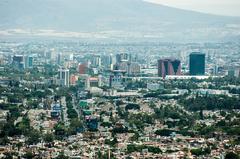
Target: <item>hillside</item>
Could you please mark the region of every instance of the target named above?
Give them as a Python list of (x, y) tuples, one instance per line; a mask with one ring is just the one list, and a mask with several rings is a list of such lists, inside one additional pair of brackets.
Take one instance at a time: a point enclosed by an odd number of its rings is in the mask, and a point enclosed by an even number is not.
[[(10, 35), (14, 34), (27, 35), (42, 35), (44, 32), (44, 36), (50, 35), (58, 36), (55, 32), (59, 33), (66, 32), (63, 34), (58, 34), (62, 36), (87, 37), (122, 38), (126, 37), (129, 38), (147, 38), (172, 39), (182, 37), (182, 39), (206, 39), (209, 37), (216, 39), (229, 38), (234, 37), (239, 35), (238, 29), (239, 31), (240, 18), (236, 17), (228, 17), (205, 14), (189, 11), (153, 4), (139, 0), (56, 0), (2, 0), (0, 3), (0, 29)], [(9, 30), (10, 29), (22, 29), (20, 30)], [(30, 29), (32, 33), (28, 33)]]

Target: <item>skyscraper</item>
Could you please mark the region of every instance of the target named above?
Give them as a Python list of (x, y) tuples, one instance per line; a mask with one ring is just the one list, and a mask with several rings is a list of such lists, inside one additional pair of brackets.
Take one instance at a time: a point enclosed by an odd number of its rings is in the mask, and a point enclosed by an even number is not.
[(67, 87), (69, 87), (69, 77), (70, 79), (69, 74), (69, 70), (67, 69), (59, 69), (59, 76), (58, 74), (59, 82), (60, 86)]
[(25, 66), (25, 68), (32, 68), (33, 66), (33, 57), (31, 56), (25, 56), (24, 60)]
[(63, 58), (61, 53), (58, 53), (57, 56), (57, 64), (60, 65), (62, 64), (62, 58)]
[(93, 57), (92, 55), (91, 62), (91, 66), (94, 67), (101, 67), (101, 56), (99, 55), (94, 55)]
[(189, 65), (190, 75), (205, 75), (205, 54), (203, 53), (198, 52), (194, 52), (190, 54), (190, 61)]
[(12, 61), (13, 66), (17, 69), (23, 70), (25, 67), (24, 60), (24, 56), (22, 55), (14, 55)]
[(78, 70), (79, 74), (87, 74), (87, 72), (88, 68), (86, 63), (82, 63), (78, 65)]
[(158, 60), (158, 76), (164, 78), (168, 75), (181, 75), (181, 61), (176, 59), (162, 59)]
[(120, 54), (116, 54), (116, 63), (118, 64), (122, 62), (130, 61), (130, 55), (126, 53), (122, 53)]
[(110, 70), (113, 63), (112, 55), (104, 55), (100, 58), (103, 60), (101, 60), (103, 68), (107, 70)]

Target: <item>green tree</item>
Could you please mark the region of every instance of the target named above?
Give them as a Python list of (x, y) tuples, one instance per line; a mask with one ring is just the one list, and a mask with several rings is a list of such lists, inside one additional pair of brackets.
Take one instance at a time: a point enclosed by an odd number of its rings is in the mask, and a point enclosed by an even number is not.
[(65, 152), (61, 152), (55, 159), (69, 159), (69, 157), (65, 156), (64, 153)]
[(239, 155), (233, 152), (230, 152), (226, 154), (225, 159), (240, 159)]
[(24, 158), (27, 159), (33, 159), (35, 155), (30, 151), (28, 151), (24, 154)]
[(40, 142), (40, 137), (41, 137), (39, 132), (36, 130), (32, 130), (28, 135), (27, 144), (32, 145), (32, 144), (36, 144)]
[(54, 135), (49, 133), (48, 133), (43, 136), (43, 140), (47, 143), (52, 143), (54, 140)]
[(9, 152), (4, 153), (5, 156), (4, 159), (13, 159), (13, 154)]

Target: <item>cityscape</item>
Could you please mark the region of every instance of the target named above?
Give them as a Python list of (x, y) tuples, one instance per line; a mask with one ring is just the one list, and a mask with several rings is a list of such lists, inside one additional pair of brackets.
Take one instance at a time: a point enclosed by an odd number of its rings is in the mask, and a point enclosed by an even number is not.
[[(130, 36), (128, 31), (118, 37), (115, 32), (102, 35), (111, 36), (106, 38), (96, 37), (98, 33), (85, 39), (77, 36), (72, 32), (58, 33), (54, 31), (54, 35), (41, 35), (49, 31), (45, 30), (40, 33), (34, 31), (30, 34), (20, 29), (13, 30), (7, 23), (0, 20), (0, 133), (0, 158), (9, 159), (127, 159), (240, 159), (240, 39), (240, 33), (232, 28), (232, 34), (222, 28), (220, 30), (228, 35), (228, 39), (223, 33), (220, 40), (203, 40), (214, 34), (201, 37), (198, 42), (190, 32), (182, 42), (173, 38), (182, 39), (175, 34), (167, 37), (165, 42), (159, 37)], [(140, 4), (138, 0), (124, 0), (124, 6), (136, 1), (141, 8), (146, 2)], [(112, 0), (103, 0), (104, 5), (111, 4)], [(24, 0), (23, 3), (29, 4), (34, 2)], [(1, 2), (6, 6), (12, 4), (7, 2)], [(145, 29), (154, 34), (154, 33), (144, 27), (138, 29)], [(195, 12), (191, 14), (204, 14), (208, 14)], [(237, 20), (233, 16), (231, 21)], [(15, 25), (21, 24), (24, 19)], [(79, 1), (80, 4), (89, 5)], [(181, 10), (184, 14), (189, 12)], [(9, 30), (5, 30), (6, 25)], [(43, 0), (47, 2), (52, 0)], [(120, 1), (115, 4), (119, 5)]]

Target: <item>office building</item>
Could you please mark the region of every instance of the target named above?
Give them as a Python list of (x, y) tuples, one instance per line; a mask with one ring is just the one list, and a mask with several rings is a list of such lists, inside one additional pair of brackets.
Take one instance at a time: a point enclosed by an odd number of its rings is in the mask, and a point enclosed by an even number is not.
[(78, 67), (78, 73), (81, 74), (87, 74), (87, 70), (88, 68), (86, 63), (81, 63), (83, 64), (79, 64)]
[(239, 78), (240, 76), (240, 67), (229, 67), (228, 70), (228, 76), (232, 77), (236, 77)]
[(5, 63), (4, 55), (0, 54), (0, 65), (4, 65)]
[(33, 57), (31, 56), (25, 56), (24, 58), (24, 62), (25, 68), (32, 68), (33, 66)]
[(190, 61), (189, 65), (190, 75), (205, 75), (205, 54), (198, 52), (194, 52), (190, 54)]
[(101, 67), (101, 56), (99, 55), (94, 55), (91, 59), (91, 66), (94, 67)]
[(123, 88), (123, 77), (126, 73), (126, 71), (119, 70), (115, 70), (111, 72), (113, 73), (110, 77), (109, 82), (109, 86), (111, 87), (120, 89)]
[(45, 58), (48, 60), (52, 60), (53, 56), (53, 52), (52, 51), (49, 51), (45, 52)]
[[(132, 76), (136, 75), (140, 73), (140, 67), (139, 63), (135, 62), (132, 61), (132, 57), (131, 54), (121, 53), (122, 54), (117, 54), (116, 57), (116, 63), (114, 69), (115, 70), (119, 70), (124, 71), (126, 72), (128, 76)], [(136, 59), (137, 58), (133, 59), (136, 60)]]
[(57, 53), (57, 64), (60, 65), (62, 64), (63, 60), (63, 56), (60, 52), (58, 55)]
[(105, 70), (111, 70), (112, 64), (113, 64), (113, 60), (112, 55), (104, 55), (100, 58), (102, 59), (101, 63), (102, 61), (102, 65)]
[(24, 60), (24, 56), (22, 55), (14, 55), (12, 60), (12, 64), (16, 69), (20, 69), (21, 70), (25, 68)]
[(167, 75), (181, 75), (181, 61), (176, 59), (162, 59), (158, 60), (158, 76), (164, 78), (164, 80)]
[(134, 62), (130, 62), (132, 63), (128, 64), (128, 68), (127, 73), (129, 75), (135, 75), (140, 74), (141, 70), (141, 68), (139, 64), (140, 63)]
[(65, 87), (69, 87), (69, 78), (70, 80), (69, 71), (68, 69), (59, 69), (59, 78), (58, 76), (59, 80), (59, 85)]
[(122, 62), (130, 61), (130, 55), (126, 53), (120, 53), (122, 54), (117, 54), (116, 57), (116, 63), (118, 64)]

